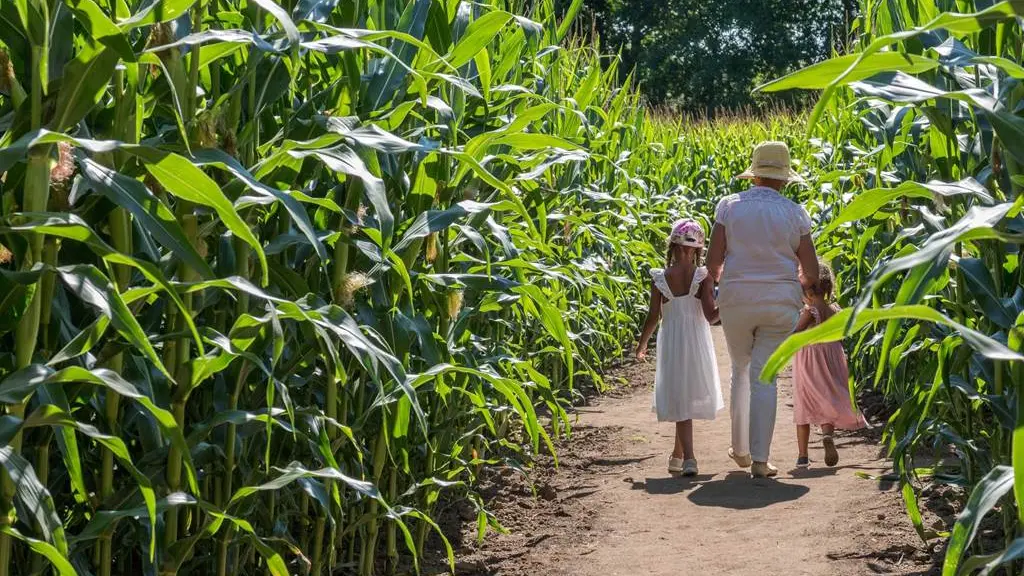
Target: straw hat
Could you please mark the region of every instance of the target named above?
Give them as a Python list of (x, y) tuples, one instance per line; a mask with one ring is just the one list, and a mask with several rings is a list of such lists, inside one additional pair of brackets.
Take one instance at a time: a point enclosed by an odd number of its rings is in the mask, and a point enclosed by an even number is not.
[(802, 182), (803, 180), (791, 167), (791, 162), (789, 148), (784, 142), (770, 141), (758, 144), (753, 151), (752, 164), (748, 169), (737, 177), (743, 179), (752, 179), (756, 177), (766, 178), (788, 182)]

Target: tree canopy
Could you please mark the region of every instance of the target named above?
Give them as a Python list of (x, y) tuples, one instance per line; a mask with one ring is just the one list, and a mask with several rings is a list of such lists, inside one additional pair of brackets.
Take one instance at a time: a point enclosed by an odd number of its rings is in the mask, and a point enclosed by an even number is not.
[[(760, 83), (830, 56), (834, 46), (841, 43), (857, 4), (855, 0), (646, 0), (586, 0), (586, 5), (601, 40), (603, 50), (621, 52), (623, 75), (634, 71), (649, 102), (692, 112), (701, 112), (767, 104), (768, 98), (751, 96), (751, 90)], [(789, 94), (772, 98), (791, 101), (800, 94)]]

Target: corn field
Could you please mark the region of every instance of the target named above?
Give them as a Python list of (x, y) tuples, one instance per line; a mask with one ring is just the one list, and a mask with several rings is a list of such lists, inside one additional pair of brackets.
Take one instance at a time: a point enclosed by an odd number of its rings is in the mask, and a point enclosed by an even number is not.
[[(880, 389), (895, 410), (885, 429), (885, 445), (894, 462), (909, 519), (925, 541), (948, 536), (941, 574), (1021, 574), (1024, 549), (1024, 472), (1024, 432), (1024, 268), (1022, 258), (1024, 189), (1024, 67), (1024, 2), (863, 1), (850, 52), (760, 87), (766, 91), (803, 88), (823, 91), (807, 122), (821, 173), (805, 199), (816, 220), (818, 249), (841, 271), (842, 297), (848, 308), (818, 328), (789, 339), (765, 371), (774, 374), (801, 345), (850, 337), (851, 368), (859, 385)], [(924, 524), (917, 493), (926, 484), (945, 484), (964, 488), (963, 509), (950, 533)], [(993, 517), (1004, 542), (985, 547), (978, 537), (984, 519)]]
[[(697, 156), (681, 124), (651, 120), (595, 42), (572, 33), (579, 0), (560, 21), (551, 2), (176, 0), (148, 2), (13, 0), (0, 4), (0, 100), (3, 263), (0, 269), (0, 386), (3, 483), (0, 493), (0, 574), (114, 574), (381, 573), (414, 570), (432, 533), (444, 541), (433, 512), (441, 499), (468, 498), (477, 504), (479, 533), (500, 527), (472, 491), (480, 469), (499, 464), (521, 468), (571, 428), (566, 411), (579, 381), (602, 386), (601, 368), (630, 344), (643, 293), (641, 263), (658, 261), (665, 221), (704, 209), (708, 198), (721, 193), (749, 143), (747, 132), (721, 137), (729, 147)], [(792, 118), (763, 127), (761, 132), (794, 132), (799, 124)]]
[[(1019, 568), (1023, 537), (1024, 463), (1023, 269), (1019, 263), (1024, 154), (1022, 2), (864, 1), (849, 53), (768, 84), (762, 90), (822, 89), (812, 113), (700, 122), (668, 118), (644, 110), (640, 89), (618, 83), (616, 60), (575, 26), (582, 0), (557, 15), (553, 0), (141, 0), (4, 0), (0, 5), (0, 287), (0, 574), (371, 574), (415, 571), (430, 542), (437, 542), (454, 570), (454, 554), (436, 520), (440, 502), (468, 498), (477, 510), (478, 533), (501, 528), (473, 489), (482, 469), (500, 465), (522, 470), (572, 429), (569, 408), (583, 386), (604, 387), (603, 370), (631, 344), (645, 303), (647, 268), (661, 261), (666, 225), (684, 214), (708, 220), (718, 197), (733, 192), (754, 143), (765, 138), (787, 140), (811, 185), (796, 192), (816, 219), (818, 248), (839, 270), (847, 312), (786, 344), (768, 370), (778, 370), (799, 345), (849, 336), (855, 388), (876, 386), (897, 409), (885, 430), (911, 520), (925, 539), (941, 536), (922, 524), (915, 494), (928, 481), (963, 486), (971, 496), (949, 540), (944, 574)], [(981, 549), (974, 536), (989, 513), (1001, 517), (1006, 549)]]

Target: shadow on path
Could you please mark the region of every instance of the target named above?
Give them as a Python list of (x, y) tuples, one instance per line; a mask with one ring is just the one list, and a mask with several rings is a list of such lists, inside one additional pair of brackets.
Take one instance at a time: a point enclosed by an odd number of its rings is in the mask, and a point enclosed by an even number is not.
[(649, 495), (669, 495), (682, 493), (695, 488), (712, 479), (716, 475), (710, 474), (700, 474), (693, 477), (666, 477), (654, 478), (648, 477), (645, 482), (643, 487)]
[(732, 472), (722, 479), (710, 481), (703, 484), (686, 497), (693, 503), (699, 506), (724, 508), (742, 510), (762, 508), (775, 504), (796, 500), (809, 492), (809, 487), (791, 484), (771, 479), (751, 479), (746, 472)]

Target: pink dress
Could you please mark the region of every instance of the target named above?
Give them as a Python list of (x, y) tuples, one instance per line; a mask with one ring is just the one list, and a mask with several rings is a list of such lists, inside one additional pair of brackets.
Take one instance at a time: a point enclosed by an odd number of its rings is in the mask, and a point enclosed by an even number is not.
[[(865, 419), (851, 402), (848, 384), (849, 376), (845, 352), (840, 341), (806, 346), (797, 352), (794, 363), (794, 421), (796, 425), (813, 425), (831, 424), (836, 428), (849, 430), (862, 428), (867, 425)], [(815, 326), (821, 322), (817, 309), (809, 308)]]

